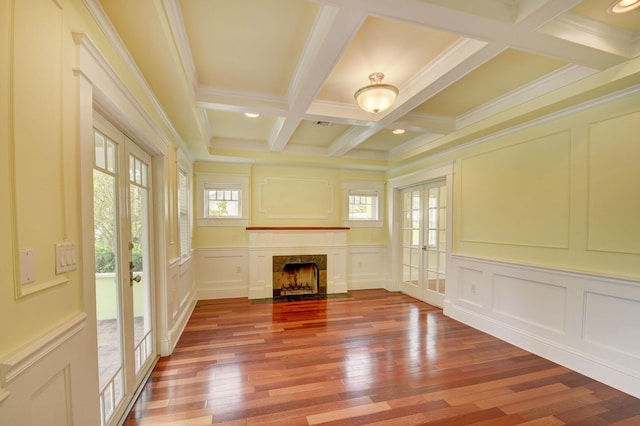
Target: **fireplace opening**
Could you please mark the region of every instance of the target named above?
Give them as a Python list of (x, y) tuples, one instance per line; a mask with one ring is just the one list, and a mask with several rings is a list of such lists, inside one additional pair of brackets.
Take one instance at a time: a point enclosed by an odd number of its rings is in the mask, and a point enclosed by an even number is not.
[(311, 299), (321, 297), (326, 297), (326, 255), (306, 255), (302, 256), (273, 256), (273, 299)]
[(284, 266), (280, 276), (280, 281), (277, 286), (280, 291), (279, 296), (307, 294), (317, 294), (319, 281), (319, 271), (316, 263), (289, 263)]

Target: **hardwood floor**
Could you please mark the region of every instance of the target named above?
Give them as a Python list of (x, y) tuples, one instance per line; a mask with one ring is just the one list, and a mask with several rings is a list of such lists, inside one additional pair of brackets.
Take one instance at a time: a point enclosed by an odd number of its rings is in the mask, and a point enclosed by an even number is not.
[(513, 425), (517, 424), (540, 425), (640, 425), (640, 400), (635, 398), (443, 316), (441, 310), (401, 294), (377, 290), (352, 291), (350, 298), (271, 304), (254, 304), (245, 298), (199, 302), (172, 356), (161, 358), (124, 425), (132, 425), (319, 425)]

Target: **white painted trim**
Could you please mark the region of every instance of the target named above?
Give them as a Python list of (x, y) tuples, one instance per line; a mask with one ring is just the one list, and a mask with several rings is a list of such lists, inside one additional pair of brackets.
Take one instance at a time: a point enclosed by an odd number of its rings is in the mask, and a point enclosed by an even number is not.
[[(389, 232), (391, 236), (390, 277), (388, 291), (400, 291), (402, 286), (402, 219), (401, 215), (402, 207), (402, 199), (400, 195), (400, 190), (410, 187), (424, 184), (435, 180), (446, 179), (447, 191), (447, 230), (447, 239), (448, 243), (446, 251), (448, 265), (452, 253), (453, 221), (453, 182), (454, 162), (448, 162), (440, 165), (428, 168), (404, 175), (389, 179), (387, 183), (387, 200), (389, 200), (387, 207), (387, 213)], [(449, 270), (447, 265), (447, 274)]]
[(149, 116), (128, 87), (120, 78), (114, 69), (87, 35), (83, 33), (73, 33), (74, 40), (79, 50), (77, 66), (74, 70), (77, 74), (83, 75), (95, 87), (100, 89), (92, 92), (92, 103), (101, 109), (97, 110), (125, 128), (122, 129), (130, 138), (143, 145), (145, 149), (154, 154), (160, 153), (166, 156), (166, 151), (171, 143), (160, 127)]
[(577, 65), (568, 65), (550, 74), (540, 78), (528, 84), (513, 91), (496, 98), (490, 102), (472, 110), (457, 118), (457, 128), (463, 128), (499, 113), (522, 104), (540, 96), (558, 89), (596, 73), (597, 71), (590, 68)]
[(28, 344), (0, 361), (0, 383), (4, 386), (8, 385), (23, 373), (59, 347), (63, 345), (75, 335), (84, 329), (86, 324), (87, 316), (83, 311), (68, 321), (50, 330)]
[[(351, 245), (347, 246), (347, 286), (348, 290), (354, 290), (380, 288), (388, 289), (389, 285), (389, 271), (388, 267), (389, 247), (387, 244), (374, 245), (370, 244), (368, 245)], [(356, 261), (360, 263), (358, 259), (359, 255), (378, 256), (377, 261), (375, 266), (379, 268), (371, 272), (357, 273), (350, 269), (349, 265), (353, 266)]]
[(610, 283), (623, 284), (635, 286), (640, 286), (640, 281), (630, 277), (606, 275), (593, 272), (565, 269), (556, 268), (548, 266), (538, 265), (525, 263), (511, 262), (473, 256), (469, 256), (458, 254), (454, 254), (450, 257), (454, 260), (477, 262), (505, 267), (515, 267), (534, 272), (546, 272), (555, 274), (570, 278), (587, 278)]
[(160, 356), (166, 356), (171, 355), (177, 344), (192, 314), (196, 304), (195, 292), (191, 291), (189, 299), (190, 299), (186, 308), (182, 310), (180, 314), (177, 318), (172, 329), (169, 330), (167, 340), (161, 342), (160, 347)]
[(449, 162), (438, 166), (429, 168), (401, 176), (389, 179), (388, 184), (389, 190), (395, 190), (404, 188), (436, 179), (442, 178), (453, 173), (453, 162)]
[[(443, 157), (449, 156), (459, 151), (524, 130), (566, 117), (572, 114), (577, 113), (628, 97), (636, 95), (640, 92), (640, 85), (637, 85), (594, 99), (545, 115), (530, 121), (526, 121), (521, 124), (510, 127), (473, 140), (469, 142), (436, 153), (429, 156), (429, 160), (433, 161)], [(390, 167), (389, 172), (393, 174), (400, 174), (404, 170), (409, 170), (420, 166), (424, 162), (426, 153), (431, 149), (436, 147), (443, 142), (438, 140), (446, 137), (442, 137), (431, 141), (418, 149), (413, 154), (407, 153), (407, 158), (411, 156), (416, 158), (412, 161), (403, 163), (398, 166)], [(393, 158), (390, 160), (399, 162), (401, 158)], [(550, 93), (544, 96), (551, 95)], [(432, 148), (430, 144), (434, 145)]]
[[(248, 226), (249, 220), (248, 218), (251, 210), (250, 175), (197, 172), (195, 174), (194, 196), (195, 198), (195, 210), (193, 214), (197, 226), (235, 226), (244, 227)], [(241, 207), (240, 217), (205, 217), (204, 193), (205, 189), (216, 187), (227, 187), (240, 190), (240, 209)]]
[(451, 301), (445, 301), (444, 314), (454, 319), (514, 345), (606, 384), (636, 397), (640, 399), (640, 376), (635, 372), (611, 363), (604, 359), (598, 358), (577, 350), (569, 346), (560, 344), (522, 330), (452, 303)]
[(629, 59), (633, 57), (633, 52), (640, 38), (635, 32), (605, 24), (582, 16), (578, 14), (570, 12), (566, 12), (556, 19), (548, 22), (540, 28), (541, 32), (563, 39), (625, 57)]
[(11, 394), (11, 392), (4, 389), (0, 386), (0, 406), (2, 406), (2, 404)]
[[(118, 55), (125, 64), (128, 70), (142, 90), (145, 96), (150, 102), (155, 110), (159, 115), (174, 139), (185, 153), (189, 159), (189, 162), (193, 163), (194, 159), (187, 148), (186, 144), (174, 126), (155, 95), (115, 29), (113, 27), (103, 8), (98, 0), (83, 0), (84, 5), (91, 14), (97, 24), (103, 32), (111, 45), (116, 51)], [(165, 136), (159, 139), (168, 142)]]
[[(625, 316), (618, 319), (622, 324), (635, 319), (635, 310), (640, 304), (640, 281), (591, 273), (452, 254), (448, 272), (447, 293), (444, 309), (446, 315), (552, 361), (640, 398), (640, 358), (634, 349), (637, 345), (629, 328), (624, 331), (628, 334), (613, 334), (596, 326), (600, 321), (616, 315), (613, 306), (622, 307)], [(612, 301), (611, 308), (597, 304), (589, 306), (587, 302), (590, 295)]]

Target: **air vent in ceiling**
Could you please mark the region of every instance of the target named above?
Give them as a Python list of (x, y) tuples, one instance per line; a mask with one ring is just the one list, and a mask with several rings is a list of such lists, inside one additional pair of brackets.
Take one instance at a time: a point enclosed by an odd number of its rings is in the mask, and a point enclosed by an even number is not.
[(333, 123), (326, 121), (316, 121), (316, 125), (321, 126), (328, 127), (332, 125)]

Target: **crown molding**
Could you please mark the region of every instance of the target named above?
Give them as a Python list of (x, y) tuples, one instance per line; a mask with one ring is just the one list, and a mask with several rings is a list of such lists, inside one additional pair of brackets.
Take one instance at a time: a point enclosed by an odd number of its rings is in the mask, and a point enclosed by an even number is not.
[[(126, 67), (142, 90), (144, 94), (148, 99), (156, 112), (160, 117), (165, 125), (180, 148), (191, 163), (194, 161), (193, 155), (167, 115), (154, 93), (151, 89), (134, 60), (110, 21), (98, 0), (82, 0), (85, 6), (92, 16), (103, 33)], [(168, 142), (164, 136), (165, 142)]]
[(556, 19), (545, 24), (539, 31), (555, 37), (593, 48), (629, 59), (633, 57), (638, 48), (640, 41), (640, 36), (636, 33), (620, 28), (615, 27), (583, 17), (574, 13), (568, 12)]

